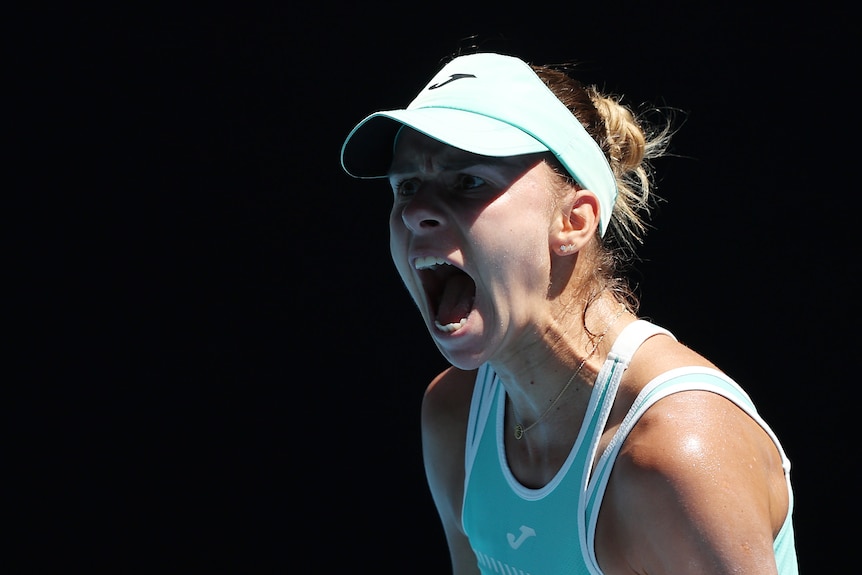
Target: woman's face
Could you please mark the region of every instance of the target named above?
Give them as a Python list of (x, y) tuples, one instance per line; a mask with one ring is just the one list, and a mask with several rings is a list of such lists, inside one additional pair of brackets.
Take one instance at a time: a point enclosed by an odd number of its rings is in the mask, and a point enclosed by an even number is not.
[(394, 198), (390, 219), (390, 250), (396, 268), (419, 309), (438, 348), (453, 365), (469, 370), (510, 350), (514, 351), (523, 339), (535, 338), (549, 318), (547, 299), (550, 270), (550, 229), (556, 212), (553, 191), (556, 174), (536, 155), (490, 158), (469, 153), (405, 128), (398, 139), (389, 176)]

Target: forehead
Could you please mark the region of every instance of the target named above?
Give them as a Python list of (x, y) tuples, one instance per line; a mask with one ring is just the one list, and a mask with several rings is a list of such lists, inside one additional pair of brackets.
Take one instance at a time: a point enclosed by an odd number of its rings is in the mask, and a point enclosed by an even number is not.
[(431, 169), (458, 170), (480, 165), (489, 166), (517, 166), (522, 168), (535, 163), (541, 158), (543, 154), (532, 154), (517, 156), (495, 157), (477, 154), (460, 149), (430, 137), (409, 127), (405, 126), (399, 133), (394, 144), (393, 161), (389, 171), (390, 174), (420, 171)]
[(484, 157), (456, 148), (406, 126), (397, 133), (394, 145), (393, 160), (390, 172), (412, 171), (418, 167), (426, 166), (432, 158), (436, 164), (442, 162), (448, 167), (462, 167), (482, 162)]

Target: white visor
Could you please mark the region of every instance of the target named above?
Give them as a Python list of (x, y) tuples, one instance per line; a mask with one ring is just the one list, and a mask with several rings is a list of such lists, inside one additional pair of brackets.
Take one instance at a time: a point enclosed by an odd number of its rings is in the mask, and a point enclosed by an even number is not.
[(475, 154), (498, 157), (549, 151), (553, 153), (577, 182), (597, 195), (600, 202), (600, 232), (603, 236), (609, 224), (617, 192), (615, 179), (603, 152), (581, 124), (525, 62), (517, 58), (491, 53), (477, 53), (456, 58), (441, 69), (406, 109), (376, 112), (363, 119), (347, 136), (341, 150), (341, 165), (347, 173), (358, 178), (385, 178), (390, 167), (395, 137), (402, 126), (406, 125), (444, 143)]

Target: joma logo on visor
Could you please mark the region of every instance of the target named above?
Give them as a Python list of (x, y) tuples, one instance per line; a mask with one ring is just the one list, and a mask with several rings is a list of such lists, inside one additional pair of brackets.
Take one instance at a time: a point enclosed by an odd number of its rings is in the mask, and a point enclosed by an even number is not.
[(434, 84), (428, 87), (429, 91), (443, 86), (456, 80), (464, 78), (476, 78), (476, 76), (472, 74), (457, 73), (450, 75), (449, 79), (439, 83)]

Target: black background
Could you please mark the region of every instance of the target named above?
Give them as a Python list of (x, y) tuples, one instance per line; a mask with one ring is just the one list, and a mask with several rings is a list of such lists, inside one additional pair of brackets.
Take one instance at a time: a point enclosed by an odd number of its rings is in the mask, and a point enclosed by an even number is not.
[(38, 544), (12, 572), (239, 573), (366, 571), (445, 573), (449, 559), (422, 471), (417, 412), (425, 383), (444, 366), (390, 263), (387, 242), (387, 185), (355, 181), (339, 170), (342, 138), (366, 113), (407, 104), (447, 56), (477, 33), (482, 49), (508, 52), (537, 63), (580, 61), (583, 80), (622, 95), (634, 108), (646, 103), (677, 109), (680, 126), (670, 157), (656, 162), (662, 203), (633, 276), (642, 298), (641, 314), (672, 330), (743, 384), (780, 437), (793, 463), (799, 560), (803, 573), (836, 572), (853, 546), (842, 517), (858, 515), (855, 447), (849, 424), (858, 393), (849, 366), (856, 361), (857, 227), (856, 71), (850, 10), (829, 4), (661, 3), (462, 6), (323, 2), (311, 5), (161, 6), (38, 7), (10, 18), (5, 42), (11, 73), (7, 86), (12, 194), (10, 314), (18, 319), (6, 342), (16, 367), (9, 385), (10, 501), (21, 513), (13, 524), (23, 543)]

